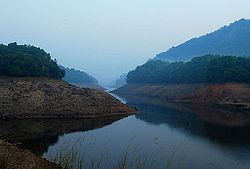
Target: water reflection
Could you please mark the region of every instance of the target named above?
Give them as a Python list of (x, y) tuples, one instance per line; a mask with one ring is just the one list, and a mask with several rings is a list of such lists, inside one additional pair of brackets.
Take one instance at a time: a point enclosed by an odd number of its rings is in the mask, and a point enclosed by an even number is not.
[[(139, 113), (126, 118), (120, 117), (104, 119), (65, 120), (30, 120), (0, 121), (0, 135), (13, 142), (21, 142), (24, 147), (46, 158), (49, 158), (60, 151), (66, 145), (72, 146), (80, 140), (84, 140), (79, 143), (79, 152), (83, 155), (87, 154), (89, 159), (100, 158), (105, 148), (108, 148), (110, 153), (106, 157), (109, 167), (114, 165), (115, 162), (131, 143), (130, 142), (133, 138), (132, 147), (137, 150), (139, 155), (157, 150), (157, 153), (154, 159), (158, 169), (166, 167), (166, 159), (172, 158), (171, 152), (176, 145), (180, 149), (177, 151), (185, 151), (185, 157), (181, 162), (184, 169), (210, 169), (215, 167), (223, 169), (246, 169), (250, 168), (250, 136), (249, 115), (229, 108), (202, 106), (193, 106), (189, 105), (168, 103), (156, 98), (144, 98), (126, 97), (127, 104), (138, 108)], [(135, 158), (134, 152), (131, 151), (130, 158)], [(180, 159), (177, 158), (177, 165)], [(180, 143), (183, 143), (180, 147)]]
[[(49, 158), (66, 146), (72, 147), (79, 140), (83, 140), (79, 146), (79, 150), (80, 154), (86, 155), (88, 160), (97, 159), (101, 158), (104, 149), (110, 149), (109, 153), (105, 155), (108, 163), (106, 168), (113, 168), (119, 158), (124, 152), (128, 152), (128, 159), (132, 160), (149, 154), (155, 151), (153, 158), (155, 168), (166, 168), (167, 160), (173, 158), (174, 167), (180, 165), (180, 169), (210, 169), (214, 168), (229, 169), (247, 169), (250, 165), (250, 152), (249, 127), (231, 127), (213, 124), (205, 120), (196, 114), (188, 111), (184, 111), (147, 104), (137, 104), (129, 102), (127, 103), (135, 106), (139, 109), (140, 113), (129, 117), (102, 128), (91, 131), (83, 132), (78, 132), (62, 135), (57, 143), (49, 147), (48, 151), (43, 156)], [(126, 147), (130, 147), (129, 151)]]
[[(179, 131), (190, 135), (194, 135), (206, 138), (224, 145), (246, 145), (250, 144), (250, 125), (246, 126), (226, 126), (221, 124), (214, 124), (214, 122), (211, 122), (211, 119), (208, 120), (204, 120), (203, 116), (200, 116), (196, 113), (188, 111), (182, 111), (174, 109), (146, 104), (132, 104), (139, 109), (141, 113), (135, 115), (137, 119), (142, 120), (150, 124), (159, 125), (166, 125)], [(218, 119), (222, 116), (220, 112), (216, 111), (220, 116), (216, 119), (214, 113), (212, 116), (218, 123)], [(223, 121), (224, 124), (224, 118)]]
[[(202, 119), (207, 122), (212, 124), (224, 126), (235, 127), (246, 126), (250, 125), (250, 112), (243, 112), (242, 113), (241, 108), (226, 106), (212, 105), (203, 105), (178, 103), (170, 102), (165, 101), (167, 100), (152, 97), (136, 96), (126, 96), (127, 104), (131, 105), (132, 106), (139, 106), (141, 111), (146, 112), (150, 111), (150, 109), (155, 110), (157, 110), (154, 112), (163, 112), (165, 108), (165, 112), (173, 110), (179, 112), (184, 112), (191, 114), (197, 115), (200, 119)], [(182, 115), (184, 119), (185, 117), (185, 113), (182, 113)]]
[(18, 120), (14, 120), (6, 121), (0, 120), (0, 136), (10, 142), (14, 143), (19, 144), (20, 147), (23, 147), (28, 149), (34, 153), (41, 156), (45, 152), (48, 150), (48, 147), (58, 142), (58, 137), (63, 134), (75, 132), (80, 131), (86, 131), (102, 127), (110, 124), (125, 117), (123, 116), (118, 116), (114, 117), (99, 118), (91, 119), (57, 119), (59, 120), (53, 119), (38, 119)]

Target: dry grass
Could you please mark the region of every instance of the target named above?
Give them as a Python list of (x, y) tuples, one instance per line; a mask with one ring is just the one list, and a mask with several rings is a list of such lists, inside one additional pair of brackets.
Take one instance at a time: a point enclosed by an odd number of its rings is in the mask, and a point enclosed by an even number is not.
[[(65, 169), (102, 169), (106, 168), (115, 169), (157, 169), (157, 163), (155, 163), (155, 159), (158, 152), (158, 150), (153, 151), (142, 155), (138, 152), (138, 147), (133, 148), (131, 142), (129, 145), (124, 151), (124, 153), (121, 153), (120, 158), (119, 156), (116, 162), (115, 160), (112, 168), (109, 163), (108, 151), (104, 151), (104, 152), (101, 156), (101, 158), (89, 159), (86, 158), (87, 156), (86, 152), (82, 154), (83, 153), (79, 151), (80, 147), (80, 140), (70, 148), (68, 146), (64, 146), (57, 154), (53, 155), (50, 159), (51, 161), (60, 165)], [(174, 166), (177, 162), (183, 159), (183, 151), (178, 154), (177, 149), (173, 149), (173, 151), (170, 160), (168, 160), (165, 169), (181, 169), (180, 164), (175, 167)]]
[(6, 169), (7, 168), (8, 160), (9, 162), (8, 155), (6, 153), (2, 153), (1, 155), (0, 153), (0, 169)]
[[(88, 159), (86, 151), (84, 155), (80, 151), (80, 139), (70, 150), (67, 146), (60, 151), (59, 153), (52, 157), (51, 161), (57, 163), (65, 169), (124, 169), (158, 169), (159, 165), (156, 160), (160, 156), (157, 156), (160, 150), (160, 149), (147, 153), (147, 151), (139, 152), (139, 148), (131, 146), (132, 140), (129, 144), (117, 159), (117, 161), (112, 161), (112, 165), (110, 165), (109, 160), (111, 160), (109, 156), (108, 151), (104, 151), (100, 158)], [(160, 167), (167, 169), (185, 169), (185, 166), (183, 166), (183, 162), (185, 158), (185, 143), (181, 142), (173, 146), (172, 150), (169, 151), (169, 154), (165, 165)], [(210, 163), (210, 169), (221, 169), (215, 164)], [(231, 165), (236, 167), (234, 169), (239, 169), (240, 165), (238, 161)]]

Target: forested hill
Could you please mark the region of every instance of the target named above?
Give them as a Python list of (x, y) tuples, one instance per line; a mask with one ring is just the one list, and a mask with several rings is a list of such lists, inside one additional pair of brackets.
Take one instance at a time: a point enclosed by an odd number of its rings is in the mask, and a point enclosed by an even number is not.
[(207, 56), (193, 58), (190, 62), (177, 62), (171, 63), (159, 60), (152, 60), (141, 66), (139, 66), (134, 70), (128, 73), (127, 80), (128, 84), (137, 83), (162, 84), (169, 84), (192, 83), (215, 83), (238, 82), (250, 82), (250, 58), (243, 57), (229, 56), (225, 56), (205, 55)]
[(245, 56), (250, 56), (250, 20), (242, 19), (237, 21), (214, 32), (205, 35), (198, 38), (194, 38), (176, 47), (174, 47), (165, 52), (156, 55), (155, 59), (158, 59), (168, 61), (190, 61), (192, 58), (209, 54), (218, 55), (222, 55)]
[(74, 68), (66, 68), (62, 66), (59, 67), (65, 71), (65, 77), (62, 79), (72, 84), (83, 86), (86, 85), (97, 85), (98, 83), (97, 79), (93, 77), (82, 71), (73, 69)]
[(17, 43), (11, 43), (7, 45), (8, 46), (1, 44), (0, 47), (0, 76), (5, 76), (28, 77), (48, 77), (52, 78), (61, 79), (64, 75), (65, 74), (64, 70), (61, 70), (57, 64), (55, 60), (52, 60), (50, 54), (47, 53), (43, 50), (39, 48), (33, 46), (27, 45), (17, 45)]

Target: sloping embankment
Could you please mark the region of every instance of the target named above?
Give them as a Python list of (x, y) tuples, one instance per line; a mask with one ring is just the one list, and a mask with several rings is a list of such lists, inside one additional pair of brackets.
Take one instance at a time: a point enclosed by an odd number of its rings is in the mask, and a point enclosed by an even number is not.
[(2, 140), (0, 140), (0, 168), (3, 169), (62, 169), (62, 167), (58, 166), (58, 165), (38, 157), (37, 157), (33, 154), (27, 150), (24, 150), (20, 149), (13, 145)]
[(68, 118), (101, 117), (108, 116), (127, 115), (132, 114), (135, 110), (128, 107), (117, 100), (110, 95), (102, 91), (92, 89), (76, 87), (65, 82), (61, 80), (50, 79), (46, 78), (22, 78), (0, 77), (0, 118)]
[(241, 108), (245, 110), (250, 110), (250, 84), (226, 83), (228, 84), (179, 84), (159, 85), (137, 84), (129, 84), (114, 91), (114, 93), (124, 97), (133, 96), (139, 96), (151, 98), (155, 98), (163, 100), (170, 102), (183, 103), (192, 104), (215, 105), (231, 106)]

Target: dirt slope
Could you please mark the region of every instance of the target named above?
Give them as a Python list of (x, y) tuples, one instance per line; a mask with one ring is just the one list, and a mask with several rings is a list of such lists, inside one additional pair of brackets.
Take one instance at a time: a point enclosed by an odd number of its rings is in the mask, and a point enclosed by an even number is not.
[(134, 110), (125, 105), (121, 103), (116, 99), (104, 92), (97, 90), (85, 88), (76, 87), (65, 82), (61, 80), (57, 80), (44, 78), (12, 78), (0, 77), (0, 118), (47, 118), (56, 118), (63, 117), (61, 118), (84, 117), (97, 117), (119, 115), (126, 115), (131, 114)]
[(137, 96), (144, 96), (154, 98), (159, 98), (170, 102), (174, 102), (196, 104), (203, 104), (210, 105), (217, 104), (222, 105), (229, 106), (241, 107), (245, 109), (250, 110), (250, 84), (227, 83), (228, 84), (179, 84), (173, 85), (175, 84), (169, 85), (150, 85), (136, 84), (132, 85), (130, 84), (120, 88), (113, 92), (117, 94), (124, 97), (132, 95)]
[(0, 140), (0, 168), (3, 169), (61, 169), (63, 168), (53, 163), (38, 157), (37, 157), (33, 154), (27, 150), (23, 150), (18, 148), (17, 147), (2, 140)]

